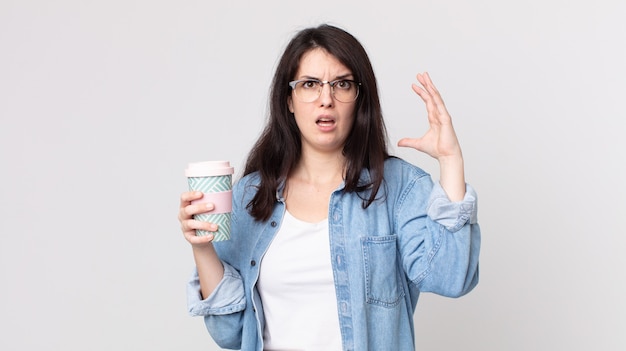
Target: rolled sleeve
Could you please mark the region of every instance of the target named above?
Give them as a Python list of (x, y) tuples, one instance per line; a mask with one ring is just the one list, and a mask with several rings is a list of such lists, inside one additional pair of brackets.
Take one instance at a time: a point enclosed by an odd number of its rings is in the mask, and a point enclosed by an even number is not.
[(428, 216), (433, 220), (442, 225), (451, 232), (455, 232), (459, 230), (467, 223), (473, 224), (477, 223), (477, 195), (474, 189), (468, 184), (466, 184), (466, 191), (463, 201), (455, 202), (450, 201), (447, 195), (438, 181), (434, 185), (429, 198), (428, 205)]
[(198, 274), (195, 268), (193, 274), (187, 285), (187, 302), (189, 314), (193, 316), (221, 315), (239, 312), (245, 309), (246, 304), (242, 279), (238, 272), (231, 266), (223, 262), (224, 270), (224, 274), (223, 278), (210, 296), (203, 300), (202, 298)]

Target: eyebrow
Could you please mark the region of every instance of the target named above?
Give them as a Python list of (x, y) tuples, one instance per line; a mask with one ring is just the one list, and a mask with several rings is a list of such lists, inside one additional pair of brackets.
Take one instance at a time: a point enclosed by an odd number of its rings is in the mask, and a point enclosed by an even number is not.
[[(337, 76), (333, 79), (330, 81), (349, 79), (347, 78), (354, 79), (354, 75), (352, 73), (349, 73), (338, 76)], [(298, 79), (305, 80), (309, 80), (307, 79), (322, 81), (322, 79), (313, 76), (309, 76), (305, 75)]]

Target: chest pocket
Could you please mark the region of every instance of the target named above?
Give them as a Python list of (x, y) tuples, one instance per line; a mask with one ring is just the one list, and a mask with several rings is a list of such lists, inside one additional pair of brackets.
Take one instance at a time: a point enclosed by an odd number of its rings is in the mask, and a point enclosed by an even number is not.
[(400, 271), (398, 262), (397, 237), (392, 235), (387, 236), (365, 237), (361, 239), (364, 263), (364, 267), (366, 283), (366, 303), (376, 305), (390, 308), (399, 304), (404, 296), (404, 292), (402, 288)]

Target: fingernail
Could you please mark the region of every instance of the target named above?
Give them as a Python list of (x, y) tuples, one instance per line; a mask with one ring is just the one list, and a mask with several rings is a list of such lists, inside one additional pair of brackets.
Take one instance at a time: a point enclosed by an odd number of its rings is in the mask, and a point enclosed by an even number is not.
[(214, 208), (214, 204), (212, 203), (206, 203), (206, 207), (208, 210), (212, 210)]

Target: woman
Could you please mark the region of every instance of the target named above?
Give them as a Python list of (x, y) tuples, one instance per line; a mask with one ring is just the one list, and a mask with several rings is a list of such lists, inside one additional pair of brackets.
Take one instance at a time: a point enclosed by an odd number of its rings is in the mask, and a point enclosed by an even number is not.
[(195, 229), (215, 231), (216, 225), (193, 220), (192, 215), (213, 210), (213, 204), (190, 204), (203, 196), (199, 192), (184, 192), (181, 197), (179, 218), (185, 238), (191, 243), (197, 270), (188, 287), (190, 314), (204, 316), (206, 326), (216, 343), (225, 348), (249, 350), (414, 350), (413, 314), (420, 291), (455, 297), (463, 295), (477, 285), (480, 231), (476, 221), (476, 194), (465, 182), (461, 150), (444, 104), (428, 74), (418, 74), (413, 89), (426, 104), (431, 129), (420, 139), (401, 139), (398, 145), (425, 152), (439, 161), (441, 178), (437, 184), (422, 170), (388, 154), (385, 130), (374, 73), (364, 48), (352, 35), (336, 27), (323, 25), (299, 32), (287, 46), (275, 73), (271, 94), (269, 122), (248, 157), (243, 177), (234, 185), (231, 241), (211, 243), (212, 236), (195, 237)]

